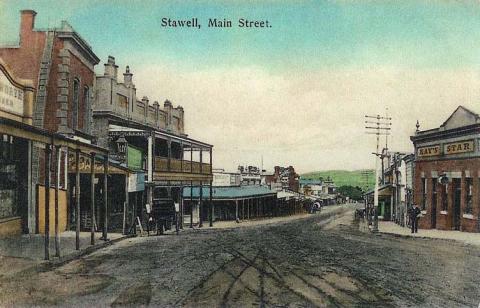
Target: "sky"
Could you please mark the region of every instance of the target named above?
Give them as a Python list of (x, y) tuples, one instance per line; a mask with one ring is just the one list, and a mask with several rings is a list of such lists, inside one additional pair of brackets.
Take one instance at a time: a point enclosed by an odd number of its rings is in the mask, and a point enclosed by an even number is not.
[[(417, 119), (423, 129), (438, 127), (460, 104), (480, 113), (480, 1), (360, 1), (303, 1), (299, 0), (285, 1), (270, 0), (232, 1), (146, 1), (122, 0), (112, 1), (0, 0), (0, 43), (18, 42), (19, 14), (20, 9), (33, 9), (37, 12), (36, 28), (56, 27), (66, 19), (90, 45), (101, 60), (95, 71), (100, 75), (109, 54), (114, 56), (121, 72), (130, 65), (138, 97), (148, 96), (151, 102), (169, 100), (185, 109), (186, 131), (191, 137), (214, 145), (214, 167), (234, 170), (239, 164), (260, 165), (263, 157), (263, 167), (271, 171), (275, 165), (292, 166), (300, 173), (318, 170), (373, 168), (376, 136), (365, 134), (365, 115), (387, 114), (392, 117), (392, 130), (388, 142), (389, 150), (414, 151), (409, 137), (414, 133)], [(181, 19), (198, 18), (202, 29), (160, 27), (162, 18)], [(239, 18), (270, 21), (271, 28), (246, 29), (235, 27)], [(207, 28), (208, 18), (231, 19), (234, 28)]]

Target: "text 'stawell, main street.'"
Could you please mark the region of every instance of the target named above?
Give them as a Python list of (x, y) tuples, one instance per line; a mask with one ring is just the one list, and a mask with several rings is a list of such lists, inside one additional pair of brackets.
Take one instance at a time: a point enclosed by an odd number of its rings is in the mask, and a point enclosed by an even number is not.
[[(233, 20), (225, 18), (208, 18), (207, 23), (207, 28), (243, 28), (247, 29), (256, 28), (271, 28), (272, 26), (269, 20), (266, 19), (262, 20), (256, 20), (245, 18), (240, 18), (234, 22)], [(202, 25), (199, 20), (199, 19), (195, 17), (187, 19), (180, 19), (165, 17), (161, 18), (161, 28), (184, 28), (201, 29)]]

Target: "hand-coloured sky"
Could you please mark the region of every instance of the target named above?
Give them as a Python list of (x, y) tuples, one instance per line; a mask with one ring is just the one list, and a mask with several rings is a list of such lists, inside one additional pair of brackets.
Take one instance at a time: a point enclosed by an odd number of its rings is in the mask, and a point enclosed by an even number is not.
[[(139, 94), (161, 101), (168, 98), (185, 107), (189, 135), (215, 145), (215, 166), (230, 169), (238, 164), (259, 164), (262, 154), (265, 167), (270, 168), (277, 164), (291, 164), (301, 171), (336, 168), (364, 168), (373, 165), (372, 151), (374, 147), (372, 137), (364, 134), (363, 114), (383, 113), (387, 106), (394, 121), (390, 149), (411, 150), (409, 137), (418, 118), (423, 128), (438, 126), (460, 103), (480, 112), (480, 3), (476, 1), (169, 1), (62, 1), (47, 0), (27, 1), (0, 0), (0, 41), (5, 42), (18, 40), (19, 10), (28, 8), (37, 11), (36, 28), (57, 27), (61, 20), (67, 20), (90, 44), (103, 63), (109, 54), (115, 56), (120, 68), (130, 64)], [(273, 27), (264, 29), (212, 29), (207, 27), (208, 18), (229, 18), (235, 23), (238, 18), (268, 19)], [(162, 17), (177, 19), (199, 18), (202, 29), (166, 29), (161, 27)], [(99, 74), (103, 65), (96, 67)]]

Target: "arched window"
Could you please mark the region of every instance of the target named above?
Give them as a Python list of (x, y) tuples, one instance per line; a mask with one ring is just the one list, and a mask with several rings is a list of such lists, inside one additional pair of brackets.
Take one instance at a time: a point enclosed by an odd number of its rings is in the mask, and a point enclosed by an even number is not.
[(91, 110), (90, 95), (89, 87), (85, 86), (84, 88), (83, 97), (84, 108), (85, 112), (84, 117), (84, 123), (83, 127), (85, 132), (89, 133), (90, 131)]
[(78, 79), (73, 80), (73, 91), (72, 110), (71, 117), (72, 117), (71, 121), (72, 125), (72, 129), (78, 129), (78, 123), (79, 103), (79, 97), (80, 83)]

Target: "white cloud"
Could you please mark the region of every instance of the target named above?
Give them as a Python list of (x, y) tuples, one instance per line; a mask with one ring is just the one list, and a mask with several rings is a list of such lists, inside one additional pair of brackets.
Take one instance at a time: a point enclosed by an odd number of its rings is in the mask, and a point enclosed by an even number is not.
[(478, 72), (466, 70), (420, 70), (373, 67), (369, 69), (333, 70), (324, 70), (312, 72), (293, 72), (286, 74), (274, 74), (256, 67), (217, 69), (187, 72), (178, 69), (172, 64), (157, 64), (147, 67), (137, 68), (133, 73), (139, 96), (147, 95), (152, 100), (163, 101), (167, 98), (185, 108), (187, 133), (192, 137), (214, 145), (214, 166), (233, 169), (238, 165), (246, 163), (259, 164), (263, 154), (265, 167), (270, 169), (275, 165), (292, 165), (301, 172), (325, 169), (352, 169), (373, 167), (373, 159), (371, 154), (375, 149), (375, 137), (364, 133), (364, 114), (384, 113), (387, 105), (393, 120), (392, 134), (389, 148), (404, 151), (413, 149), (409, 137), (415, 131), (415, 123), (418, 118), (423, 129), (439, 126), (460, 103), (479, 111), (480, 81)]

